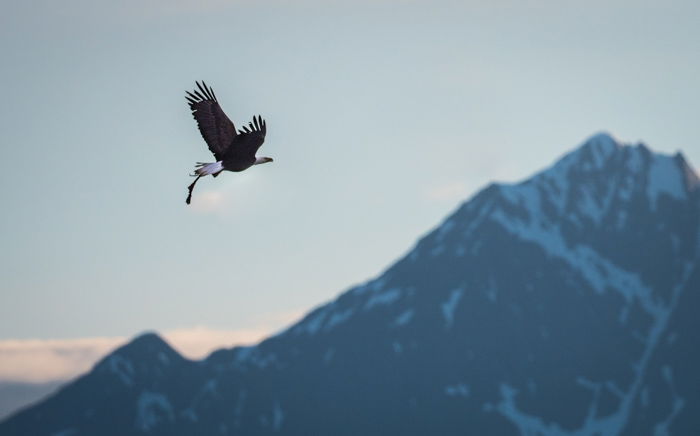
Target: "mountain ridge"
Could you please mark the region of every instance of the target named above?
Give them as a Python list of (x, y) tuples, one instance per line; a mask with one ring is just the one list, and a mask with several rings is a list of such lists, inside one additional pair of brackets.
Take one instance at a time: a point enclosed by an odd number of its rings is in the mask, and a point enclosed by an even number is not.
[[(61, 432), (112, 434), (103, 422), (118, 421), (133, 434), (463, 434), (467, 429), (477, 434), (579, 434), (628, 435), (676, 430), (680, 434), (700, 427), (692, 412), (700, 409), (700, 382), (681, 354), (700, 364), (700, 356), (688, 334), (697, 323), (687, 309), (699, 302), (700, 275), (698, 271), (700, 196), (697, 176), (680, 152), (673, 156), (651, 152), (645, 145), (623, 145), (605, 133), (594, 136), (547, 168), (516, 184), (492, 183), (466, 201), (377, 277), (354, 287), (309, 312), (302, 320), (253, 346), (217, 350), (201, 361), (185, 360), (154, 334), (145, 334), (105, 358), (90, 372), (45, 402), (0, 423), (0, 429), (10, 435), (38, 428), (37, 434)], [(93, 414), (59, 413), (61, 403), (74, 403), (76, 411), (85, 409), (85, 397), (123, 406), (121, 412), (91, 403)]]

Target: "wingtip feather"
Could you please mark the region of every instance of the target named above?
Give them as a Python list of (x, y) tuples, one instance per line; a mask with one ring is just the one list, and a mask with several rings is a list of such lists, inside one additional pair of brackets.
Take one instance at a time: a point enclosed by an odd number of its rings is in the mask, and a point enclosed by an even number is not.
[(207, 94), (210, 99), (211, 100), (215, 101), (212, 91), (211, 87), (206, 85), (206, 84), (203, 80), (202, 83)]
[(206, 99), (211, 99), (204, 87), (202, 85), (204, 82), (203, 80), (201, 85), (198, 81), (197, 83), (196, 81), (197, 86), (201, 92), (205, 97), (206, 95)]

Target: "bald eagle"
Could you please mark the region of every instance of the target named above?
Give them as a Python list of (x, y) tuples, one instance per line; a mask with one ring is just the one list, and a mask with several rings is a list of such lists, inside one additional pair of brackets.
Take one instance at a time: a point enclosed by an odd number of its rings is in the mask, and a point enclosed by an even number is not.
[(257, 157), (256, 153), (265, 140), (266, 130), (266, 122), (259, 115), (237, 132), (233, 123), (222, 110), (212, 89), (203, 82), (196, 82), (197, 87), (192, 94), (186, 90), (186, 99), (202, 135), (210, 150), (214, 155), (216, 162), (210, 163), (196, 162), (195, 173), (190, 175), (197, 178), (189, 185), (186, 203), (190, 204), (193, 189), (198, 180), (203, 176), (210, 175), (215, 177), (223, 171), (239, 172), (245, 170), (254, 165), (261, 164), (274, 161), (269, 157)]

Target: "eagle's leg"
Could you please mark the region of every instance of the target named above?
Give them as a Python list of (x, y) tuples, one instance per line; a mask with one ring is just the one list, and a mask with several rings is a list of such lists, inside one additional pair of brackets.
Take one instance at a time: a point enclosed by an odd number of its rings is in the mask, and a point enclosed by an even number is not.
[(188, 195), (186, 201), (187, 204), (190, 204), (193, 190), (195, 185), (202, 175), (198, 175), (194, 182), (188, 186)]

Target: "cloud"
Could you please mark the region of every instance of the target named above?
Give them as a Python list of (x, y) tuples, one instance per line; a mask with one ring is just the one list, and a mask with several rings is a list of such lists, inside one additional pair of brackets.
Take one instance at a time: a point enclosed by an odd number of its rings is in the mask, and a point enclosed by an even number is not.
[(125, 342), (125, 338), (109, 337), (93, 337), (95, 338), (6, 340), (0, 341), (0, 380), (39, 382), (69, 378), (86, 371), (101, 357), (111, 350)]
[[(92, 337), (88, 338), (54, 339), (18, 339), (0, 340), (0, 381), (40, 382), (69, 379), (86, 372), (100, 359), (113, 350), (129, 341), (128, 337)], [(266, 316), (259, 327), (235, 330), (214, 329), (203, 326), (166, 330), (162, 334), (165, 340), (186, 357), (193, 359), (201, 359), (216, 349), (256, 343), (270, 334), (280, 327), (300, 317), (300, 312), (292, 312), (283, 314)]]
[(166, 341), (188, 358), (199, 359), (205, 357), (212, 351), (219, 348), (229, 348), (235, 345), (247, 345), (255, 343), (261, 340), (270, 334), (270, 329), (266, 327), (236, 330), (219, 330), (201, 326), (190, 328), (183, 328), (166, 331), (163, 335)]

